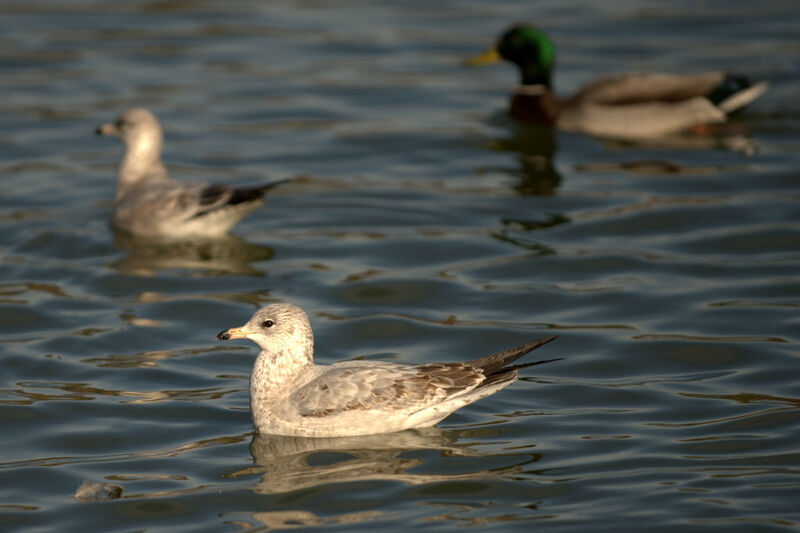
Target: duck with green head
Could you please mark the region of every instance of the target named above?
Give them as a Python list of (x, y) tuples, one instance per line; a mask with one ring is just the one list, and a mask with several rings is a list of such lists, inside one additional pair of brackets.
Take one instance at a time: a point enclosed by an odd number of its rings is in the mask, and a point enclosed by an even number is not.
[(552, 89), (552, 74), (555, 64), (554, 47), (545, 33), (531, 25), (516, 25), (502, 34), (495, 45), (485, 52), (465, 61), (469, 65), (480, 65), (506, 60), (516, 65), (520, 73), (520, 84), (511, 95), (510, 114), (520, 121), (537, 124), (552, 124), (566, 130), (583, 132), (596, 136), (629, 139), (661, 137), (687, 130), (699, 125), (725, 121), (728, 114), (750, 103), (766, 90), (767, 82), (753, 84), (742, 76), (717, 71), (688, 75), (657, 73), (624, 73), (601, 78), (586, 85), (569, 98), (557, 98)]

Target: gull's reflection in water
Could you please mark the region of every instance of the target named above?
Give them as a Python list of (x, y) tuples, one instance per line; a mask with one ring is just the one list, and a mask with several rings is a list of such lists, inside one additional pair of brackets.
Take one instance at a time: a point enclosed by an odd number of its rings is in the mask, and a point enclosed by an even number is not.
[[(260, 479), (254, 490), (261, 494), (278, 494), (333, 483), (374, 480), (398, 481), (412, 485), (453, 480), (499, 478), (520, 472), (524, 466), (540, 460), (540, 454), (517, 448), (513, 452), (481, 452), (477, 447), (485, 443), (478, 440), (500, 432), (496, 429), (486, 428), (478, 430), (446, 430), (435, 427), (393, 433), (353, 437), (319, 438), (255, 435), (249, 447), (255, 467), (233, 474), (233, 476), (260, 474)], [(502, 455), (505, 466), (499, 465), (497, 461), (481, 461), (496, 455)], [(457, 465), (451, 463), (461, 459), (469, 459)], [(438, 452), (434, 459), (425, 452)]]
[(265, 271), (254, 268), (253, 263), (269, 260), (274, 256), (274, 251), (266, 246), (249, 243), (240, 237), (232, 235), (216, 238), (177, 240), (162, 240), (150, 238), (139, 238), (126, 233), (114, 231), (114, 246), (128, 252), (126, 256), (113, 262), (110, 266), (124, 273), (146, 276), (151, 276), (164, 269), (182, 269), (197, 270), (225, 274), (263, 275)]

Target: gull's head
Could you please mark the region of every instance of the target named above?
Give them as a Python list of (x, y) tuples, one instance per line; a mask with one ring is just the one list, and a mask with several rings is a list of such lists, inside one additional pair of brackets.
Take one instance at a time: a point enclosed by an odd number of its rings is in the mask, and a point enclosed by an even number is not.
[(148, 149), (154, 147), (159, 150), (162, 142), (162, 132), (157, 118), (149, 110), (142, 108), (131, 108), (120, 114), (114, 122), (100, 125), (95, 130), (97, 135), (112, 136), (118, 137), (130, 148)]
[(313, 354), (313, 335), (309, 321), (305, 312), (300, 308), (288, 303), (275, 303), (259, 309), (242, 327), (235, 327), (224, 330), (217, 335), (217, 340), (226, 340), (242, 338), (246, 338), (257, 344), (262, 351), (271, 352), (290, 350), (294, 352), (298, 350), (311, 358)]

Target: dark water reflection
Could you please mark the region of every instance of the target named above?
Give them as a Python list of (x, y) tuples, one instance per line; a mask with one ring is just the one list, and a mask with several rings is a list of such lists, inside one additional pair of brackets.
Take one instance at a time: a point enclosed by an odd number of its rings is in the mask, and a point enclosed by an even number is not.
[[(447, 2), (424, 4), (365, 2), (69, 2), (0, 5), (0, 112), (0, 335), (0, 528), (4, 531), (224, 531), (290, 527), (406, 531), (410, 528), (576, 531), (794, 531), (798, 526), (800, 395), (797, 388), (800, 249), (797, 38), (798, 5), (788, 2), (706, 4)], [(213, 335), (267, 303), (286, 299), (309, 310), (322, 363), (359, 357), (407, 362), (465, 360), (556, 333), (547, 356), (566, 359), (530, 370), (507, 390), (459, 411), (432, 430), (354, 439), (252, 438), (247, 381), (256, 351), (251, 344), (218, 344)], [(558, 46), (557, 87), (565, 93), (600, 74), (630, 70), (692, 71), (728, 67), (771, 82), (770, 92), (715, 134), (632, 144), (519, 126), (503, 115), (516, 75), (512, 68), (465, 69), (459, 60), (486, 46), (509, 21), (532, 19), (548, 29)], [(135, 242), (110, 232), (107, 219), (120, 147), (93, 138), (93, 126), (131, 105), (151, 107), (166, 128), (165, 161), (178, 179), (245, 184), (295, 176), (225, 239), (179, 243)], [(75, 499), (82, 482), (98, 483), (99, 492)]]
[[(547, 195), (554, 194), (562, 179), (556, 167), (557, 138), (555, 129), (543, 126), (528, 126), (513, 124), (507, 118), (506, 123), (510, 128), (510, 136), (494, 140), (488, 145), (492, 149), (500, 151), (513, 152), (517, 154), (518, 168), (508, 169), (505, 171), (517, 180), (513, 188), (521, 195)], [(495, 169), (501, 171), (504, 169)]]
[(222, 238), (159, 242), (152, 239), (142, 239), (120, 232), (115, 232), (114, 246), (127, 251), (126, 256), (113, 262), (110, 266), (126, 274), (145, 276), (151, 276), (162, 269), (195, 270), (204, 271), (208, 275), (243, 275), (262, 276), (265, 272), (252, 265), (273, 258), (274, 252), (270, 247), (254, 244), (250, 244), (240, 237), (233, 235)]

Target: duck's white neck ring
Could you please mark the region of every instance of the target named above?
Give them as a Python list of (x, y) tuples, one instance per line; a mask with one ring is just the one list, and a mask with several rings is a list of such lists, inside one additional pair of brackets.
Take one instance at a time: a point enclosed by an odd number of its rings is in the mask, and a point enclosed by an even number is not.
[(542, 84), (535, 84), (533, 85), (518, 85), (516, 89), (516, 94), (522, 94), (532, 96), (536, 96), (545, 94), (549, 91), (548, 87)]

